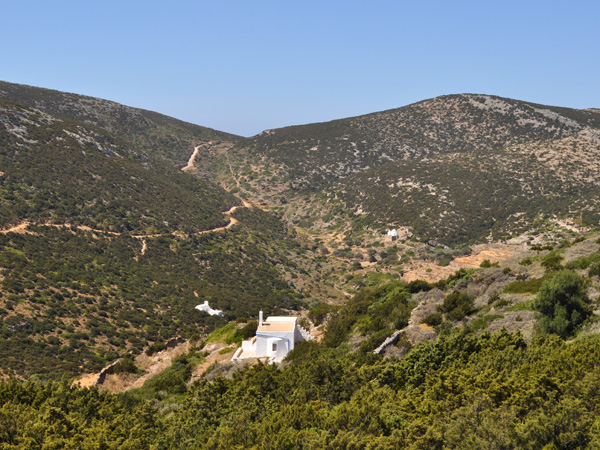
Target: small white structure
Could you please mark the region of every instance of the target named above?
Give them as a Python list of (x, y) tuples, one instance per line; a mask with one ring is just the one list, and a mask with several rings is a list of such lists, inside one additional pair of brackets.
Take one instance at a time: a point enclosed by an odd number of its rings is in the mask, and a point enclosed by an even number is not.
[(399, 235), (398, 231), (395, 229), (391, 229), (393, 230), (388, 231), (387, 235), (390, 236), (392, 241), (394, 241), (398, 239)]
[(255, 337), (250, 340), (242, 342), (242, 346), (234, 354), (232, 361), (238, 361), (244, 359), (256, 357), (258, 358), (267, 357), (269, 362), (279, 362), (283, 360), (291, 350), (293, 350), (296, 344), (300, 342), (313, 339), (309, 332), (300, 326), (297, 322), (298, 317), (269, 316), (265, 322), (263, 319), (263, 312), (259, 311), (259, 322)]
[(216, 315), (222, 318), (223, 314), (224, 313), (220, 310), (212, 309), (209, 305), (208, 301), (204, 301), (204, 303), (195, 307), (195, 309), (206, 312), (210, 315)]

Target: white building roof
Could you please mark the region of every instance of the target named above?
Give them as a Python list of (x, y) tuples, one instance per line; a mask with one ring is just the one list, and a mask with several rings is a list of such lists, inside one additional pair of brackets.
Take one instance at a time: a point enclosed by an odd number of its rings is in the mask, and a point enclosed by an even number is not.
[(270, 316), (257, 328), (257, 333), (268, 333), (269, 331), (273, 332), (293, 332), (295, 329), (297, 319), (298, 318), (294, 317)]

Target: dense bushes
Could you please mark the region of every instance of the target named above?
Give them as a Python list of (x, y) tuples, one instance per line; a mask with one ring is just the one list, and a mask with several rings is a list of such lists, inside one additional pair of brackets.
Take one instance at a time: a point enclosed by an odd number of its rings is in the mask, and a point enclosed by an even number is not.
[[(327, 197), (327, 208), (310, 211), (301, 223), (306, 226), (323, 217), (344, 215), (352, 224), (379, 226), (394, 223), (412, 227), (416, 235), (449, 245), (481, 241), (491, 234), (494, 240), (520, 234), (536, 226), (540, 218), (558, 216), (580, 217), (591, 225), (598, 226), (597, 213), (593, 207), (600, 197), (600, 190), (595, 180), (594, 168), (581, 159), (568, 162), (583, 176), (562, 178), (549, 169), (547, 159), (533, 157), (532, 147), (541, 142), (550, 147), (556, 145), (555, 154), (561, 154), (562, 138), (575, 130), (570, 126), (542, 116), (528, 104), (501, 99), (512, 112), (504, 115), (490, 109), (485, 110), (472, 106), (473, 97), (446, 97), (380, 113), (323, 123), (284, 128), (261, 134), (241, 142), (228, 153), (228, 158), (251, 168), (252, 178), (258, 173), (266, 179), (275, 166), (282, 183), (252, 182), (253, 192), (286, 202), (296, 200), (299, 194), (306, 194), (312, 201), (316, 195)], [(561, 110), (559, 114), (589, 123), (597, 123), (598, 119), (588, 112)], [(519, 121), (525, 116), (545, 125), (533, 128)], [(575, 148), (584, 155), (588, 143), (574, 142)], [(447, 264), (450, 255), (439, 256)], [(224, 163), (222, 173), (229, 170)], [(360, 214), (351, 213), (360, 209)]]
[(410, 301), (410, 293), (404, 283), (390, 283), (385, 285), (371, 288), (363, 288), (353, 297), (343, 309), (331, 315), (328, 321), (324, 341), (327, 346), (336, 347), (346, 340), (349, 334), (354, 330), (364, 335), (370, 335), (377, 334), (378, 337), (373, 339), (369, 345), (375, 348), (376, 342), (385, 339), (384, 333), (390, 334), (390, 329), (401, 329), (407, 325), (411, 310), (414, 305)]
[(14, 121), (23, 118), (28, 120), (25, 134), (31, 140), (21, 148), (21, 140), (1, 126), (0, 135), (6, 136), (7, 144), (0, 146), (0, 170), (5, 174), (0, 185), (0, 227), (5, 228), (18, 222), (73, 224), (107, 231), (144, 234), (199, 231), (227, 224), (228, 220), (221, 213), (236, 203), (237, 199), (219, 187), (138, 152), (135, 146), (103, 130), (66, 119), (46, 124), (30, 109), (14, 105), (2, 111), (5, 120)]
[[(81, 371), (97, 371), (127, 351), (141, 352), (146, 346), (180, 335), (190, 339), (238, 317), (255, 317), (260, 308), (271, 314), (277, 306), (295, 310), (301, 303), (299, 297), (281, 277), (277, 268), (266, 258), (279, 258), (281, 265), (291, 264), (280, 255), (295, 251), (279, 221), (260, 211), (243, 215), (252, 231), (247, 230), (245, 220), (229, 231), (186, 238), (171, 236), (147, 238), (144, 255), (140, 240), (126, 236), (117, 236), (44, 226), (31, 226), (32, 234), (0, 233), (0, 265), (4, 269), (0, 286), (5, 295), (0, 302), (0, 372), (21, 374), (34, 373), (49, 377), (59, 377), (61, 373), (75, 374)], [(212, 307), (224, 310), (225, 319), (206, 315), (193, 308), (208, 299)], [(14, 362), (15, 354), (27, 354), (27, 358)], [(242, 248), (238, 241), (247, 242)], [(278, 238), (274, 243), (269, 235)]]
[(462, 330), (416, 346), (401, 360), (384, 360), (324, 349), (314, 342), (301, 343), (281, 366), (259, 364), (234, 375), (230, 378), (202, 379), (187, 387), (193, 356), (179, 358), (169, 370), (147, 383), (141, 391), (115, 396), (100, 393), (96, 390), (70, 388), (67, 383), (47, 384), (23, 383), (13, 380), (0, 383), (0, 447), (14, 450), (44, 448), (153, 448), (158, 450), (208, 448), (404, 448), (414, 450), (450, 448), (513, 448), (534, 449), (552, 446), (559, 448), (597, 448), (600, 444), (599, 434), (600, 375), (596, 368), (600, 355), (600, 336), (594, 336), (578, 339), (568, 344), (554, 336), (537, 338), (527, 345), (519, 333), (475, 334)]
[(44, 384), (19, 382), (14, 379), (0, 383), (0, 448), (8, 450), (28, 450), (54, 448), (68, 448), (89, 449), (114, 448), (129, 449), (152, 448), (160, 429), (157, 422), (158, 418), (156, 411), (143, 403), (107, 394), (99, 393), (97, 389), (77, 389), (69, 386), (67, 382)]

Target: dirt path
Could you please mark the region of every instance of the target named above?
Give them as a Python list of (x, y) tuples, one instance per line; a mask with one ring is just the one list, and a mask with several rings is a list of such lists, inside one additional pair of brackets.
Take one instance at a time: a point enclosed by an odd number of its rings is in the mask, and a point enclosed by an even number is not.
[(230, 171), (232, 177), (235, 181), (238, 188), (240, 188), (240, 184), (239, 180), (235, 175), (235, 173), (232, 167), (229, 157), (228, 152), (225, 153), (225, 154)]
[(79, 386), (83, 388), (86, 387), (91, 387), (96, 385), (96, 382), (98, 378), (98, 374), (96, 373), (92, 373), (94, 374), (89, 374), (85, 375), (80, 379), (75, 382), (80, 385)]
[[(231, 216), (239, 207), (253, 208), (252, 204), (242, 199), (243, 205), (232, 206), (229, 210), (221, 213), (229, 217), (230, 221), (226, 226), (218, 227), (193, 233), (191, 235), (199, 235), (226, 230), (238, 223), (238, 220)], [(115, 236), (120, 236), (125, 233), (94, 229), (88, 226), (74, 226), (70, 224), (56, 224), (44, 223), (42, 224), (33, 224), (35, 225), (59, 228), (75, 228), (79, 230), (100, 234), (107, 234)], [(155, 238), (174, 234), (185, 237), (190, 235), (176, 231), (171, 233), (130, 235), (133, 238), (142, 240), (142, 254), (144, 254), (147, 248), (145, 238)], [(18, 233), (28, 233), (27, 228), (31, 223), (26, 221), (7, 229), (0, 229), (0, 234), (6, 234), (11, 232)]]
[[(241, 198), (243, 206), (232, 206), (229, 210), (221, 213), (229, 217), (230, 221), (226, 226), (217, 227), (207, 230), (198, 231), (193, 235), (201, 235), (209, 233), (223, 231), (229, 229), (239, 222), (231, 216), (239, 207), (253, 208), (255, 205)], [(120, 236), (124, 233), (94, 229), (88, 226), (80, 225), (75, 227), (71, 224), (59, 224), (43, 223), (32, 225), (49, 226), (59, 228), (75, 228), (79, 230), (100, 234), (106, 234), (116, 236)], [(180, 232), (176, 231), (171, 233), (148, 234), (130, 235), (133, 238), (142, 240), (142, 248), (141, 253), (144, 254), (147, 248), (145, 238), (155, 238), (174, 234), (183, 237), (190, 236)], [(194, 163), (200, 149), (204, 147), (209, 151), (213, 145), (212, 141), (208, 143), (196, 146), (187, 164), (182, 170), (187, 171), (195, 168)], [(26, 221), (7, 229), (0, 229), (0, 234), (15, 233), (30, 233), (26, 228), (33, 223)], [(226, 153), (229, 166), (233, 177), (233, 170)], [(240, 183), (236, 180), (238, 187)], [(263, 209), (259, 205), (255, 206)]]
[[(194, 152), (193, 152), (187, 164), (184, 168), (180, 169), (183, 171), (188, 171), (195, 168), (194, 164), (197, 156), (201, 147), (202, 147), (207, 144), (205, 144), (194, 147)], [(208, 144), (210, 146), (211, 143)]]
[(2, 234), (6, 234), (11, 232), (18, 233), (27, 233), (26, 229), (29, 224), (29, 222), (23, 222), (13, 227), (8, 229), (0, 230), (1, 235)]

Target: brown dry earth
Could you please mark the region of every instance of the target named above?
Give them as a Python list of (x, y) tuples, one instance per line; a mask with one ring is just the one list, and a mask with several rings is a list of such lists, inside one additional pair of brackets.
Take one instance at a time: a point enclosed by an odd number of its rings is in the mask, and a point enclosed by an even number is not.
[[(204, 349), (205, 351), (210, 353), (203, 362), (192, 370), (192, 375), (189, 383), (191, 383), (200, 378), (210, 368), (215, 364), (231, 360), (232, 357), (237, 346), (236, 344), (229, 345), (229, 346), (222, 343), (210, 343)], [(226, 348), (231, 348), (233, 351), (222, 354), (219, 352)]]
[[(187, 341), (172, 348), (167, 349), (150, 356), (143, 353), (135, 357), (135, 365), (145, 372), (140, 378), (130, 374), (111, 374), (107, 375), (103, 383), (98, 385), (99, 389), (103, 391), (108, 391), (112, 393), (118, 393), (141, 387), (145, 382), (171, 366), (174, 359), (181, 355), (189, 353), (194, 347)], [(230, 360), (233, 354), (233, 350), (236, 346), (235, 344), (229, 345), (218, 343), (210, 343), (203, 350), (209, 353), (204, 362), (194, 368), (191, 377), (190, 383), (201, 377), (214, 364)], [(99, 373), (83, 375), (76, 383), (83, 387), (90, 387), (96, 385), (99, 375)], [(232, 352), (222, 353), (219, 352), (226, 348), (231, 348)]]
[[(165, 369), (171, 366), (173, 360), (179, 356), (189, 352), (191, 348), (189, 341), (186, 341), (172, 348), (167, 349), (150, 356), (143, 353), (135, 357), (135, 363), (137, 367), (144, 371), (144, 374), (138, 378), (130, 374), (113, 374), (107, 375), (103, 383), (99, 385), (99, 389), (115, 393), (122, 392), (140, 387), (149, 379), (153, 377)], [(99, 375), (99, 373), (85, 375), (79, 380), (75, 382), (83, 387), (90, 387), (96, 385)]]
[(412, 281), (418, 279), (433, 282), (446, 278), (461, 268), (478, 268), (483, 261), (487, 258), (492, 263), (502, 263), (512, 259), (527, 250), (527, 246), (522, 245), (499, 244), (482, 244), (473, 246), (471, 255), (464, 256), (456, 258), (447, 266), (443, 267), (438, 265), (436, 261), (415, 261), (408, 264), (402, 278), (407, 281)]

